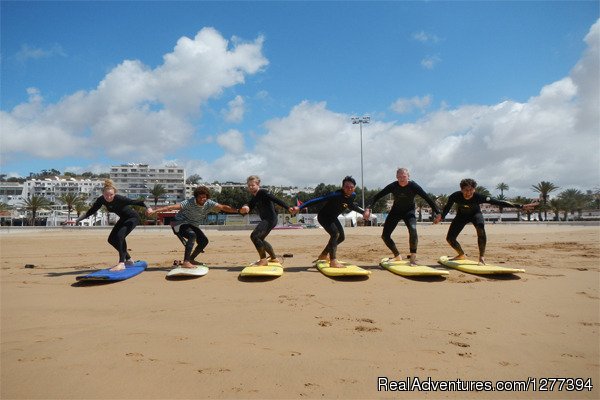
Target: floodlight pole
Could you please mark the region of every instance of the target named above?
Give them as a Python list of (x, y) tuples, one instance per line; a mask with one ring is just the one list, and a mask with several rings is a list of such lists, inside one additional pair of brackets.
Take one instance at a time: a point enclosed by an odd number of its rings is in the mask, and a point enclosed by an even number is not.
[(353, 124), (359, 124), (360, 130), (360, 145), (361, 167), (361, 185), (362, 203), (362, 207), (364, 210), (365, 204), (364, 178), (363, 167), (363, 142), (362, 125), (370, 123), (370, 116), (363, 116), (361, 117), (352, 117), (351, 119)]

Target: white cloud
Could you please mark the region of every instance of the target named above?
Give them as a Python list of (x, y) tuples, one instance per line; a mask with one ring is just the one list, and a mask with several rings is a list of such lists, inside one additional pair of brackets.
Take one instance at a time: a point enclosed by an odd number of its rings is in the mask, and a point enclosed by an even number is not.
[(416, 32), (411, 35), (413, 39), (423, 43), (436, 43), (440, 41), (439, 37), (434, 34), (428, 33), (422, 30), (423, 31)]
[(412, 112), (415, 108), (423, 112), (431, 103), (431, 98), (430, 94), (425, 96), (421, 97), (416, 96), (411, 98), (399, 98), (392, 104), (390, 108), (395, 112), (399, 114), (406, 114)]
[[(511, 187), (506, 196), (533, 195), (531, 186), (541, 181), (550, 181), (564, 189), (572, 187), (589, 190), (600, 185), (599, 67), (600, 22), (595, 22), (585, 39), (587, 48), (568, 76), (546, 85), (534, 96), (524, 102), (504, 101), (489, 105), (469, 105), (452, 108), (442, 101), (440, 109), (429, 111), (431, 96), (398, 99), (391, 107), (399, 113), (414, 109), (426, 111), (419, 120), (409, 123), (384, 122), (372, 116), (371, 123), (363, 125), (364, 184), (369, 188), (381, 187), (394, 180), (396, 168), (402, 166), (410, 169), (412, 178), (431, 193), (449, 193), (457, 190), (460, 179), (470, 176), (494, 192), (497, 184), (504, 181)], [(227, 88), (244, 82), (246, 76), (260, 71), (268, 62), (262, 55), (262, 37), (252, 43), (236, 44), (233, 48), (213, 29), (204, 29), (193, 39), (181, 38), (173, 52), (165, 56), (164, 64), (153, 70), (138, 61), (126, 61), (110, 72), (95, 90), (77, 92), (54, 104), (46, 104), (38, 90), (29, 89), (29, 101), (0, 114), (2, 129), (0, 143), (3, 159), (21, 153), (36, 157), (62, 157), (95, 149), (116, 157), (132, 153), (149, 163), (159, 162), (187, 143), (195, 128), (191, 122), (204, 104)], [(350, 122), (351, 113), (334, 112), (323, 102), (303, 101), (293, 107), (285, 116), (265, 121), (265, 134), (256, 134), (256, 144), (246, 149), (244, 135), (237, 129), (197, 140), (218, 143), (226, 152), (221, 158), (211, 163), (201, 160), (178, 160), (186, 167), (188, 175), (197, 173), (208, 181), (244, 180), (250, 174), (260, 174), (264, 184), (313, 185), (323, 182), (339, 184), (343, 176), (351, 174), (360, 182), (360, 128)]]
[(228, 131), (221, 134), (217, 135), (216, 142), (229, 153), (231, 153), (234, 155), (239, 154), (243, 152), (245, 147), (244, 137), (242, 133), (234, 129)]
[[(600, 165), (598, 51), (600, 28), (597, 22), (586, 37), (587, 49), (569, 76), (542, 87), (538, 95), (523, 102), (505, 101), (490, 105), (469, 105), (456, 108), (444, 107), (426, 114), (416, 122), (403, 124), (385, 123), (374, 119), (363, 127), (363, 145), (365, 185), (369, 188), (381, 187), (394, 180), (396, 168), (403, 165), (411, 170), (411, 177), (429, 191), (437, 194), (454, 192), (462, 178), (471, 177), (495, 193), (496, 184), (503, 182), (510, 186), (507, 196), (535, 196), (531, 186), (542, 181), (550, 181), (564, 189), (568, 188), (591, 189), (600, 185)], [(315, 185), (321, 182), (338, 184), (343, 176), (351, 174), (360, 182), (360, 143), (359, 128), (351, 123), (351, 115), (333, 112), (322, 102), (304, 101), (293, 108), (287, 116), (265, 122), (267, 132), (258, 138), (255, 147), (244, 154), (227, 154), (212, 165), (215, 179), (242, 181), (247, 174), (260, 174), (264, 184)], [(399, 101), (397, 111), (403, 111), (409, 106), (428, 105), (427, 97)]]
[(245, 102), (242, 96), (238, 95), (232, 100), (228, 102), (228, 109), (222, 110), (222, 114), (227, 122), (238, 123), (242, 121), (244, 116), (245, 110)]
[(109, 72), (94, 90), (76, 92), (53, 104), (46, 104), (41, 94), (35, 89), (29, 89), (29, 101), (19, 105), (9, 112), (0, 111), (0, 121), (3, 133), (0, 142), (2, 159), (7, 160), (21, 152), (40, 158), (58, 158), (77, 153), (81, 155), (92, 149), (96, 152), (104, 152), (113, 157), (135, 156), (150, 163), (159, 161), (167, 153), (182, 147), (194, 132), (192, 121), (199, 115), (201, 107), (210, 99), (220, 95), (224, 89), (244, 83), (246, 75), (257, 73), (268, 64), (262, 53), (263, 38), (259, 37), (254, 42), (245, 43), (236, 38), (232, 46), (213, 28), (203, 28), (193, 39), (185, 37), (179, 39), (173, 51), (165, 55), (163, 64), (153, 70), (138, 60), (126, 60)]
[(432, 55), (425, 58), (421, 60), (421, 66), (426, 69), (430, 70), (434, 69), (436, 65), (440, 62), (441, 62), (441, 58), (440, 57), (436, 55)]
[(15, 56), (16, 60), (20, 62), (25, 62), (29, 60), (36, 60), (44, 58), (49, 58), (55, 56), (66, 56), (65, 52), (60, 45), (56, 44), (51, 47), (47, 49), (32, 47), (27, 44), (23, 44), (20, 49)]

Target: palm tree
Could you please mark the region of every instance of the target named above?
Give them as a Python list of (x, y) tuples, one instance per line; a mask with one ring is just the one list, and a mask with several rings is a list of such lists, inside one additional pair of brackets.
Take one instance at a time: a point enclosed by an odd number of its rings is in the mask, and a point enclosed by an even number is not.
[(422, 208), (427, 205), (426, 201), (419, 196), (417, 197), (415, 197), (415, 204), (417, 208), (418, 213), (418, 217), (417, 221), (420, 222), (422, 222)]
[(486, 187), (482, 186), (477, 186), (475, 190), (475, 192), (487, 197), (491, 197), (491, 193)]
[[(514, 204), (518, 204), (522, 205), (532, 203), (532, 199), (520, 196), (518, 196), (514, 198), (513, 197), (512, 201)], [(531, 211), (526, 211), (527, 219), (529, 222), (531, 218)], [(520, 221), (521, 215), (520, 217), (521, 211), (522, 210), (518, 209), (517, 210), (517, 217)]]
[(85, 199), (82, 195), (70, 192), (65, 194), (64, 194), (59, 197), (58, 200), (65, 204), (67, 206), (68, 214), (67, 219), (70, 220), (70, 215), (71, 213), (75, 208), (78, 203), (83, 203)]
[(588, 201), (584, 193), (579, 190), (575, 189), (568, 189), (561, 192), (557, 197), (564, 203), (565, 207), (565, 215), (567, 211), (574, 215), (575, 211), (579, 212), (578, 213), (578, 217), (581, 218), (582, 211)]
[(32, 212), (32, 220), (31, 218), (32, 225), (35, 225), (36, 215), (39, 209), (51, 207), (52, 203), (48, 199), (43, 196), (34, 195), (21, 202), (25, 209)]
[[(555, 221), (560, 221), (560, 211), (561, 211), (565, 210), (565, 205), (564, 201), (558, 198), (554, 198), (549, 201), (549, 209), (553, 211), (555, 215), (554, 218)], [(566, 211), (565, 212), (565, 220), (566, 218)]]
[(506, 184), (502, 182), (496, 186), (497, 191), (498, 190), (500, 190), (501, 193), (500, 196), (504, 196), (504, 192), (505, 190), (507, 191), (509, 190), (509, 186)]
[(76, 203), (74, 209), (78, 219), (81, 214), (89, 209), (89, 206), (83, 201), (79, 203)]
[(547, 218), (547, 206), (549, 197), (549, 193), (555, 190), (559, 189), (559, 187), (550, 182), (542, 181), (536, 185), (532, 185), (533, 190), (540, 193), (540, 199), (543, 201), (539, 209), (539, 218), (541, 221), (541, 215), (542, 209), (544, 212), (544, 220), (548, 219)]
[(166, 189), (163, 185), (156, 183), (150, 191), (150, 196), (154, 199), (154, 203), (155, 207), (156, 207), (160, 198), (161, 197), (167, 193)]
[(440, 195), (432, 197), (438, 206), (440, 212), (443, 211), (444, 208), (448, 201), (448, 198), (449, 196), (445, 194), (440, 194)]

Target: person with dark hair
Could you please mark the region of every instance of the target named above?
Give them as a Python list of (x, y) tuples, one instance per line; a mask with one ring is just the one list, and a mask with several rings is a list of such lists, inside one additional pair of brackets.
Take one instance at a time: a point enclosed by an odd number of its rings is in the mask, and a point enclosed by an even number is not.
[(484, 224), (484, 218), (480, 208), (480, 204), (486, 203), (498, 206), (529, 210), (534, 208), (538, 204), (534, 203), (523, 205), (515, 204), (505, 201), (494, 199), (476, 192), (477, 183), (474, 179), (467, 178), (460, 181), (460, 190), (451, 194), (441, 214), (436, 217), (434, 221), (436, 223), (444, 219), (454, 204), (457, 203), (457, 213), (450, 225), (446, 238), (451, 247), (458, 253), (452, 260), (462, 260), (466, 258), (465, 253), (457, 240), (458, 236), (462, 230), (468, 223), (472, 223), (476, 229), (479, 254), (479, 265), (485, 265), (485, 255), (487, 240)]
[(337, 217), (344, 211), (351, 210), (361, 213), (365, 217), (365, 211), (354, 203), (356, 196), (355, 190), (356, 182), (351, 176), (346, 176), (342, 182), (342, 188), (326, 195), (311, 199), (298, 206), (293, 207), (294, 212), (297, 213), (302, 209), (318, 203), (325, 202), (318, 214), (317, 219), (330, 236), (328, 243), (318, 257), (318, 260), (329, 260), (330, 267), (338, 268), (342, 268), (345, 266), (337, 260), (337, 246), (344, 241), (345, 237), (343, 228)]
[(391, 183), (377, 193), (366, 208), (368, 218), (370, 214), (370, 208), (379, 200), (388, 194), (392, 194), (394, 201), (391, 209), (385, 221), (381, 238), (393, 254), (391, 261), (402, 261), (400, 253), (391, 237), (392, 233), (402, 219), (408, 230), (409, 234), (410, 265), (416, 265), (416, 257), (418, 241), (417, 228), (417, 221), (415, 213), (415, 197), (418, 195), (426, 201), (431, 208), (434, 215), (440, 214), (437, 205), (417, 183), (409, 179), (409, 171), (405, 168), (398, 168), (396, 174), (397, 181)]
[[(280, 263), (270, 243), (266, 241), (266, 237), (277, 224), (277, 216), (274, 205), (276, 204), (291, 212), (294, 210), (281, 200), (277, 198), (264, 189), (260, 188), (261, 179), (256, 175), (252, 175), (247, 178), (247, 187), (249, 192), (252, 196), (252, 200), (240, 208), (241, 214), (246, 214), (253, 210), (257, 210), (261, 220), (257, 225), (251, 234), (251, 239), (259, 255), (260, 260), (253, 264), (259, 266), (266, 266), (270, 262), (275, 262)], [(271, 259), (266, 259), (268, 254)]]
[(144, 207), (148, 206), (141, 200), (132, 200), (127, 197), (116, 194), (117, 190), (112, 180), (106, 179), (104, 183), (103, 192), (102, 196), (98, 197), (90, 209), (83, 215), (76, 220), (75, 224), (93, 215), (104, 205), (108, 211), (118, 215), (119, 219), (111, 231), (108, 238), (108, 243), (118, 251), (119, 257), (119, 262), (109, 270), (113, 271), (120, 271), (125, 270), (127, 265), (133, 265), (131, 257), (127, 250), (126, 238), (140, 222), (140, 217), (136, 211), (131, 208), (132, 205)]
[[(149, 208), (147, 212), (148, 215), (161, 212), (179, 210), (179, 211), (171, 223), (172, 229), (185, 246), (184, 257), (181, 266), (185, 268), (192, 268), (201, 264), (194, 259), (205, 249), (209, 242), (207, 237), (200, 228), (200, 225), (204, 223), (208, 214), (214, 212), (239, 213), (239, 210), (227, 205), (220, 204), (210, 199), (210, 192), (208, 188), (204, 186), (199, 186), (193, 190), (193, 197), (176, 204), (157, 208), (155, 209)], [(194, 243), (197, 244), (194, 250)]]

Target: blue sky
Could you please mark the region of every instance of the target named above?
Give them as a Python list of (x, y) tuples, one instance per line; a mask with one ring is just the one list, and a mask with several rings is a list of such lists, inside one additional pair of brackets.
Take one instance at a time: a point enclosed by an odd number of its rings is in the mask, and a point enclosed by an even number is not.
[(380, 188), (394, 179), (396, 167), (409, 167), (412, 178), (432, 193), (454, 192), (461, 177), (472, 177), (491, 190), (502, 181), (511, 187), (507, 195), (533, 195), (530, 186), (546, 179), (564, 188), (596, 189), (600, 184), (598, 102), (598, 31), (599, 5), (598, 1), (506, 2), (157, 2), (1, 2), (1, 170), (4, 174), (25, 176), (43, 169), (101, 172), (118, 163), (139, 162), (157, 165), (173, 161), (208, 180), (244, 180), (248, 174), (260, 174), (265, 184), (302, 185), (339, 182), (347, 173), (360, 177), (360, 129), (349, 121), (352, 115), (371, 115), (371, 123), (363, 127), (365, 187)]

